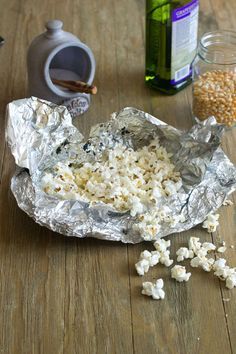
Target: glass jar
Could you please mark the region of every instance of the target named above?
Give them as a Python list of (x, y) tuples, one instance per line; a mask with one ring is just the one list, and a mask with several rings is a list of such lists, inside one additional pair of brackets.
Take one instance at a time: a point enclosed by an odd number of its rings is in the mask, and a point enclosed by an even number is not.
[(192, 108), (194, 116), (201, 120), (205, 120), (210, 116), (215, 116), (218, 123), (220, 123), (231, 126), (236, 123), (236, 32), (230, 31), (215, 31), (213, 32), (205, 33), (201, 39), (198, 48), (198, 52), (193, 64), (193, 95)]

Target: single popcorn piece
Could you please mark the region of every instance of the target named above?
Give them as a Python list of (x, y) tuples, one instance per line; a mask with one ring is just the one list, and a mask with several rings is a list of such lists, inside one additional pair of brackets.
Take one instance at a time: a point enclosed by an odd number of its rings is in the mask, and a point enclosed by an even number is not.
[(225, 201), (223, 203), (224, 206), (230, 206), (234, 204), (231, 200), (227, 199), (225, 199)]
[(135, 267), (139, 275), (144, 275), (144, 273), (147, 273), (149, 269), (149, 267), (153, 267), (154, 265), (158, 264), (161, 256), (159, 252), (157, 251), (153, 251), (151, 252), (147, 250), (141, 252), (139, 261), (135, 264)]
[(136, 263), (135, 266), (136, 269), (138, 274), (142, 276), (145, 274), (143, 273), (147, 273), (149, 269), (150, 265), (148, 260), (146, 259), (142, 259)]
[(177, 256), (177, 261), (180, 262), (184, 260), (185, 259), (193, 258), (194, 256), (194, 255), (193, 251), (188, 249), (189, 248), (183, 247), (182, 247), (177, 250), (176, 254), (178, 257)]
[(154, 251), (150, 252), (146, 250), (144, 251), (140, 254), (140, 260), (145, 259), (149, 262), (149, 266), (151, 266), (151, 267), (159, 263), (160, 257), (161, 256), (159, 252), (158, 251)]
[(161, 256), (160, 259), (160, 263), (166, 266), (167, 267), (168, 267), (173, 264), (173, 260), (170, 259), (170, 252), (169, 250), (165, 250), (167, 251), (160, 252)]
[(234, 275), (235, 273), (235, 269), (233, 268), (228, 267), (230, 266), (226, 266), (222, 268), (218, 268), (214, 273), (214, 275), (215, 275), (221, 279), (221, 280), (225, 280), (226, 279), (230, 276)]
[(142, 293), (143, 295), (152, 296), (152, 298), (156, 300), (163, 299), (165, 298), (165, 293), (163, 289), (164, 283), (162, 278), (156, 280), (156, 283), (153, 284), (152, 282), (145, 282), (142, 284), (143, 288)]
[(226, 265), (226, 260), (223, 258), (219, 258), (215, 263), (213, 266), (214, 274), (215, 275), (221, 279), (221, 280), (226, 281), (226, 287), (230, 289), (234, 289), (232, 288), (236, 287), (236, 268), (230, 268), (230, 267)]
[(197, 249), (195, 254), (199, 257), (201, 258), (206, 256), (208, 252), (207, 253), (207, 249), (206, 249), (202, 247), (198, 250)]
[(228, 277), (233, 276), (236, 274), (236, 269), (234, 268), (230, 268), (230, 267), (226, 265), (226, 260), (222, 258), (219, 258), (214, 264), (213, 266), (214, 274), (222, 280), (226, 280)]
[(145, 251), (141, 252), (140, 256), (140, 260), (143, 259), (147, 259), (148, 261), (149, 257), (150, 259), (152, 255), (151, 252), (147, 251), (149, 250), (143, 250)]
[(149, 260), (149, 264), (151, 267), (154, 266), (159, 263), (161, 255), (158, 251), (152, 251), (151, 254), (151, 258)]
[(209, 242), (205, 242), (202, 244), (202, 248), (206, 249), (207, 253), (212, 251), (216, 250), (216, 247), (213, 243)]
[(232, 288), (236, 287), (236, 271), (235, 273), (227, 277), (226, 282), (226, 287), (229, 289), (234, 289)]
[(186, 273), (186, 268), (184, 266), (176, 265), (171, 269), (171, 277), (175, 279), (179, 282), (188, 281), (191, 275), (191, 273)]
[(154, 242), (154, 246), (156, 249), (157, 250), (160, 252), (162, 252), (166, 251), (166, 249), (170, 247), (171, 243), (170, 240), (165, 240), (162, 238)]
[(223, 246), (222, 246), (218, 248), (217, 251), (219, 253), (224, 253), (227, 249), (227, 247)]
[(213, 268), (214, 271), (215, 269), (215, 271), (219, 269), (224, 268), (226, 265), (226, 259), (222, 258), (219, 258), (219, 259), (215, 261)]
[(196, 255), (199, 249), (200, 249), (202, 245), (200, 241), (199, 242), (199, 238), (195, 237), (191, 237), (188, 242), (189, 247), (190, 251), (191, 249)]
[(219, 224), (218, 218), (219, 220), (219, 214), (216, 214), (210, 213), (207, 217), (205, 221), (203, 223), (202, 227), (207, 229), (208, 233), (215, 232)]
[(204, 256), (205, 257), (201, 257), (197, 256), (198, 257), (195, 257), (190, 261), (190, 265), (193, 267), (197, 268), (199, 267), (203, 269), (204, 271), (209, 272), (211, 271), (214, 263), (215, 262), (213, 258), (208, 258)]

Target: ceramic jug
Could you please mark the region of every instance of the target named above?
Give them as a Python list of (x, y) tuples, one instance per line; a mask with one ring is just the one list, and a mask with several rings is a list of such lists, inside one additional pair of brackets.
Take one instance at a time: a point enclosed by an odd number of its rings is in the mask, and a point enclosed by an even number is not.
[(29, 48), (27, 57), (28, 77), (28, 92), (30, 96), (34, 96), (45, 99), (54, 103), (64, 105), (68, 108), (73, 118), (83, 113), (88, 109), (90, 102), (90, 94), (73, 92), (52, 83), (52, 78), (67, 80), (79, 80), (92, 85), (95, 73), (95, 61), (94, 56), (90, 48), (79, 40), (76, 36), (68, 32), (62, 31), (63, 23), (59, 20), (53, 20), (46, 23), (46, 31), (33, 40)]

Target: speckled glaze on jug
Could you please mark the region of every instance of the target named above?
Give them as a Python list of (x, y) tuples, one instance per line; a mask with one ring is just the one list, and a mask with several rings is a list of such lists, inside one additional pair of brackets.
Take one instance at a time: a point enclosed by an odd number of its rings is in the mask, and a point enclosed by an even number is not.
[[(63, 23), (59, 20), (54, 20), (46, 22), (46, 31), (33, 40), (29, 48), (27, 58), (28, 80), (28, 90), (29, 96), (35, 96), (52, 102), (58, 104), (63, 104), (68, 108), (72, 116), (74, 117), (83, 113), (88, 109), (90, 102), (90, 95), (82, 93), (75, 93), (57, 86), (53, 84), (50, 75), (50, 69), (64, 69), (72, 71), (78, 76), (81, 81), (92, 84), (95, 73), (95, 61), (94, 56), (90, 48), (79, 40), (76, 36), (68, 32), (62, 31)], [(68, 79), (64, 77), (63, 79)]]

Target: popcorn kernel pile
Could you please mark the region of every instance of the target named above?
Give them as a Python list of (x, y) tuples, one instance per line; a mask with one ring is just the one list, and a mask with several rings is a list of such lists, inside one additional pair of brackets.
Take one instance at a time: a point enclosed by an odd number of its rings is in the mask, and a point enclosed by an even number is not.
[(199, 76), (198, 80), (193, 83), (193, 112), (195, 116), (201, 120), (204, 120), (213, 115), (216, 119), (218, 123), (222, 123), (230, 126), (236, 123), (236, 73), (231, 71), (215, 70), (213, 71), (209, 71)]

